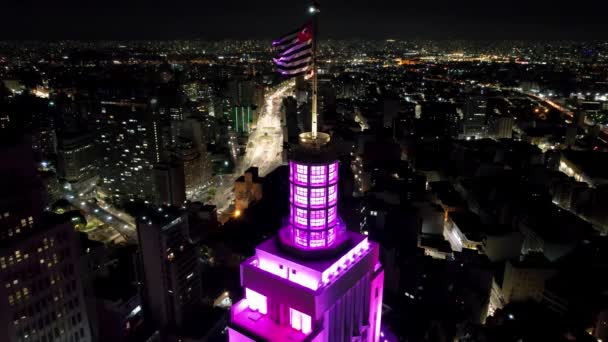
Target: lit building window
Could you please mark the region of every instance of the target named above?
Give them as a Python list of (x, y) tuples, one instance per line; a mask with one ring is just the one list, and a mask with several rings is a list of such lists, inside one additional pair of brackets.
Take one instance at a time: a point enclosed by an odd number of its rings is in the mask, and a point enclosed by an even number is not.
[(308, 246), (308, 235), (306, 230), (296, 229), (295, 230), (295, 243), (301, 246)]
[(325, 210), (318, 210), (316, 211), (311, 211), (310, 228), (313, 229), (323, 229), (325, 226)]
[(308, 182), (308, 166), (295, 164), (296, 166), (295, 179), (297, 183), (303, 184), (307, 184)]
[(328, 204), (331, 205), (335, 204), (337, 201), (337, 185), (333, 185), (333, 186), (328, 187)]
[(337, 176), (338, 164), (336, 163), (332, 163), (334, 164), (330, 164), (328, 168), (329, 169), (328, 174), (328, 181), (329, 183), (333, 183), (337, 181)]
[(325, 233), (326, 232), (322, 231), (317, 232), (313, 231), (310, 236), (310, 247), (324, 247), (325, 245)]
[(295, 221), (297, 225), (303, 227), (307, 227), (308, 219), (308, 214), (307, 210), (298, 208), (296, 208), (296, 210)]
[(305, 334), (311, 333), (312, 327), (311, 316), (307, 315), (292, 308), (290, 308), (290, 323), (292, 328)]
[(327, 211), (327, 224), (329, 225), (333, 224), (336, 219), (336, 207), (329, 207)]
[(327, 244), (330, 245), (334, 242), (336, 237), (336, 233), (335, 228), (331, 227), (333, 228), (328, 229), (327, 232)]
[(322, 207), (325, 205), (326, 201), (326, 192), (325, 188), (320, 188), (322, 189), (311, 189), (311, 206), (318, 207)]
[(301, 187), (296, 186), (295, 189), (295, 194), (294, 199), (296, 204), (302, 206), (307, 206), (308, 204), (308, 189)]
[(326, 175), (325, 166), (312, 166), (311, 169), (311, 179), (310, 183), (316, 185), (325, 185), (326, 181)]

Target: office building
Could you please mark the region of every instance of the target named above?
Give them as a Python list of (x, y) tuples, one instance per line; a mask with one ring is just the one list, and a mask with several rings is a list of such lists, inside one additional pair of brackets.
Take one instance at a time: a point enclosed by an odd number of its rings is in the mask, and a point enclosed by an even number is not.
[(398, 98), (387, 97), (382, 100), (383, 127), (392, 127), (394, 119), (397, 117), (399, 110), (400, 112), (400, 107)]
[(232, 116), (233, 114), (233, 128), (235, 132), (241, 135), (248, 135), (251, 129), (251, 125), (254, 121), (254, 119), (251, 107), (247, 106), (234, 106)]
[(541, 301), (543, 297), (543, 292), (545, 288), (545, 281), (557, 272), (552, 268), (546, 258), (541, 254), (529, 254), (523, 260), (507, 261), (505, 268), (502, 289), (504, 296), (505, 303), (514, 302), (519, 302), (528, 300)]
[(570, 125), (566, 127), (565, 141), (564, 141), (566, 146), (570, 147), (574, 147), (576, 145), (576, 141), (578, 132), (578, 127), (573, 125)]
[(47, 126), (40, 126), (36, 128), (32, 135), (32, 147), (35, 152), (42, 158), (48, 158), (53, 155), (57, 153), (57, 136), (56, 131), (52, 125), (53, 124), (49, 122)]
[(490, 122), (491, 136), (496, 139), (511, 139), (513, 134), (514, 118), (510, 116), (492, 116)]
[(264, 102), (264, 88), (256, 83), (254, 79), (247, 78), (245, 79), (234, 79), (228, 83), (227, 96), (230, 98), (232, 107), (231, 119), (233, 120), (233, 127), (235, 132), (245, 136), (250, 133), (252, 123), (257, 121), (257, 117), (262, 109)]
[(482, 138), (487, 136), (487, 122), (486, 118), (487, 102), (483, 97), (468, 97), (465, 104), (462, 127), (463, 125), (463, 137), (469, 137)]
[(97, 131), (97, 144), (100, 156), (100, 186), (102, 194), (116, 200), (127, 198), (154, 199), (154, 182), (152, 170), (154, 165), (162, 160), (162, 137), (160, 115), (156, 107), (157, 100), (152, 99), (148, 101), (127, 100), (119, 101), (101, 101), (96, 123)]
[(175, 150), (175, 159), (182, 165), (184, 177), (186, 197), (191, 198), (194, 193), (202, 188), (205, 182), (205, 171), (204, 169), (205, 165), (203, 159), (202, 153), (194, 144), (191, 140), (183, 138), (179, 138)]
[(186, 199), (186, 188), (184, 176), (184, 167), (182, 163), (172, 161), (174, 162), (165, 162), (157, 164), (153, 169), (154, 179), (154, 184), (156, 192), (155, 197), (155, 202), (159, 205), (182, 205)]
[(328, 149), (329, 135), (320, 133), (316, 139), (310, 137), (310, 133), (305, 133), (301, 138), (302, 143), (290, 163), (290, 208), (289, 223), (281, 229), (278, 235), (257, 246), (255, 255), (241, 263), (241, 282), (246, 297), (231, 307), (229, 335), (230, 342), (261, 341), (379, 341), (383, 288), (384, 272), (379, 261), (379, 246), (364, 235), (347, 231), (337, 212), (338, 174), (338, 163)]
[(149, 210), (147, 214), (138, 218), (136, 223), (139, 246), (140, 278), (142, 309), (144, 313), (144, 318), (149, 324), (162, 332), (177, 333), (186, 326), (201, 302), (201, 280), (195, 241), (191, 236), (189, 229), (188, 214), (181, 211), (176, 207), (163, 207)]
[(35, 175), (36, 169), (30, 145), (29, 142), (0, 147), (0, 159), (7, 163), (0, 167), (0, 184), (3, 190), (0, 196), (0, 267), (3, 283), (0, 287), (0, 332), (3, 341), (10, 342), (25, 341), (91, 341), (90, 329), (85, 304), (78, 257), (80, 253), (79, 240), (71, 222), (66, 216), (42, 213), (42, 189)]
[(67, 182), (76, 187), (83, 185), (87, 182), (91, 185), (91, 183), (95, 184), (98, 174), (96, 147), (94, 143), (94, 135), (85, 133), (64, 136), (59, 139), (57, 171), (59, 179), (63, 181)]
[(427, 101), (421, 103), (420, 112), (420, 133), (426, 137), (434, 138), (439, 137), (456, 137), (458, 134), (458, 127), (459, 119), (454, 104), (445, 102)]

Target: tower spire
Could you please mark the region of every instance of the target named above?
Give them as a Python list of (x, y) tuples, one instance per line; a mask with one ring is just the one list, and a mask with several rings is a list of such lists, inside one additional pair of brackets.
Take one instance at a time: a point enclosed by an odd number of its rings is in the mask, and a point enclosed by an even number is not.
[(312, 96), (311, 113), (312, 117), (311, 126), (311, 131), (312, 139), (316, 141), (317, 135), (317, 96), (318, 87), (317, 70), (317, 56), (318, 42), (317, 38), (318, 32), (318, 18), (320, 11), (319, 5), (318, 1), (313, 1), (309, 9), (309, 13), (311, 13), (312, 17), (313, 36), (312, 39)]

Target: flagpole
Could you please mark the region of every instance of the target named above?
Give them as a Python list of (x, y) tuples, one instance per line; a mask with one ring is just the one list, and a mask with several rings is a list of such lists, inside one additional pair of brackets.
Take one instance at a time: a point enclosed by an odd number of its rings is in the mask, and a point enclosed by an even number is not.
[(317, 71), (317, 46), (318, 24), (318, 18), (319, 8), (318, 1), (313, 1), (312, 5), (310, 6), (309, 11), (313, 15), (312, 22), (313, 27), (312, 54), (312, 98), (311, 113), (312, 117), (311, 128), (311, 132), (313, 141), (315, 141), (317, 137), (317, 92), (318, 88)]

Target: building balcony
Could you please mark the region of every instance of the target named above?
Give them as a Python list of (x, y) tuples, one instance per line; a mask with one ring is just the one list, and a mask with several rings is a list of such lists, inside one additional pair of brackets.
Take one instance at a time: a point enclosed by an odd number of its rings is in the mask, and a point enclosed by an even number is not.
[[(231, 329), (237, 331), (239, 335), (246, 335), (253, 341), (261, 340), (268, 341), (292, 341), (296, 342), (313, 340), (315, 334), (313, 331), (306, 334), (291, 327), (280, 325), (270, 319), (269, 315), (263, 314), (259, 311), (250, 309), (247, 297), (232, 306), (230, 321)], [(245, 338), (243, 341), (247, 341)]]

